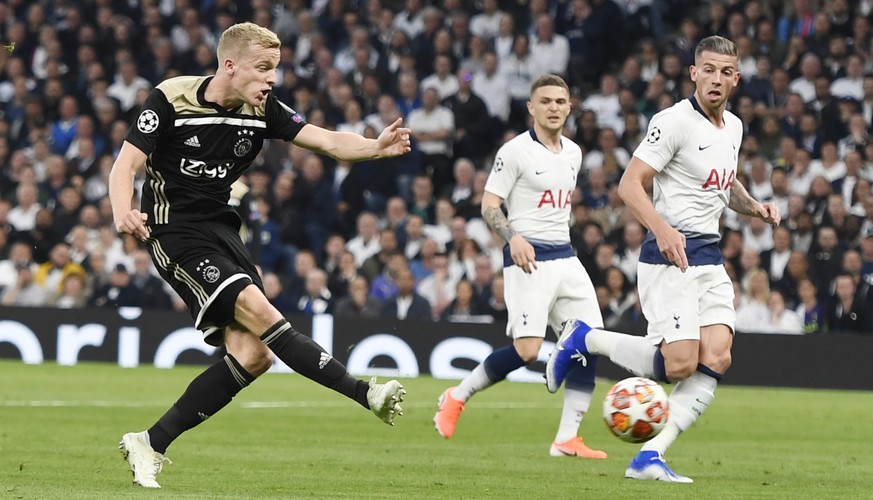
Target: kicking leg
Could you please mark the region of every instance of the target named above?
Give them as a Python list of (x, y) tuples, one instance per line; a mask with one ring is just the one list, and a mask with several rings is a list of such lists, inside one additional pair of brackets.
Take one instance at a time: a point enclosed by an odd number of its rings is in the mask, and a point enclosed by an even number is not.
[(670, 416), (666, 426), (659, 435), (643, 445), (641, 451), (628, 467), (625, 476), (637, 479), (653, 479), (676, 482), (692, 482), (691, 479), (674, 473), (663, 461), (663, 454), (676, 440), (680, 434), (689, 428), (699, 418), (714, 399), (714, 392), (718, 382), (730, 365), (730, 350), (732, 343), (732, 334), (726, 325), (712, 325), (701, 328), (701, 342), (682, 341), (664, 345), (668, 376), (680, 379), (669, 398)]
[(290, 324), (269, 302), (256, 286), (250, 285), (239, 294), (236, 303), (236, 320), (250, 331), (263, 332), (260, 337), (263, 342), (275, 355), (296, 372), (357, 402), (374, 413), (378, 418), (393, 426), (395, 417), (403, 414), (400, 404), (406, 391), (399, 382), (393, 380), (383, 384), (367, 383), (348, 374), (344, 365), (337, 361), (319, 345), (308, 337), (297, 332)]
[(509, 373), (530, 363), (536, 361), (543, 339), (538, 337), (522, 337), (514, 340), (513, 345), (504, 347), (494, 351), (467, 376), (458, 386), (449, 388), (440, 396), (439, 407), (434, 419), (436, 429), (443, 437), (448, 438), (452, 437), (465, 402), (476, 393), (485, 389), (505, 379)]
[(647, 338), (610, 331), (592, 327), (580, 320), (568, 320), (565, 325), (558, 341), (550, 356), (546, 371), (547, 388), (550, 392), (555, 393), (576, 363), (593, 355), (607, 356), (611, 361), (636, 375), (647, 377), (663, 382), (671, 381), (666, 371), (664, 357), (659, 349)]

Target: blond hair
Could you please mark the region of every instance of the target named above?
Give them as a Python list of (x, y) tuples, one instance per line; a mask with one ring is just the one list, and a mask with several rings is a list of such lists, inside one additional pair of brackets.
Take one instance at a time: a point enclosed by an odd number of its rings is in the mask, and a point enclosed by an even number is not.
[(735, 44), (730, 40), (721, 36), (715, 35), (702, 39), (698, 44), (695, 50), (695, 61), (697, 61), (705, 51), (728, 56), (738, 57), (738, 50)]
[(530, 94), (532, 97), (534, 93), (538, 88), (548, 86), (556, 86), (560, 87), (564, 89), (569, 93), (569, 88), (567, 84), (563, 78), (557, 75), (551, 74), (545, 74), (547, 75), (540, 76), (531, 86)]
[(255, 45), (265, 48), (279, 48), (281, 43), (277, 35), (271, 31), (267, 29), (250, 22), (245, 22), (232, 25), (223, 32), (217, 44), (217, 55), (220, 65), (226, 58), (236, 58), (250, 46)]

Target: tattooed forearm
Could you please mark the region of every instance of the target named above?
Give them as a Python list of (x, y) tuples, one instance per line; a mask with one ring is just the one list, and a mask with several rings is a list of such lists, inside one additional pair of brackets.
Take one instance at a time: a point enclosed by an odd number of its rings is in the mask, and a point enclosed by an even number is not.
[(510, 239), (517, 233), (510, 227), (508, 220), (500, 207), (496, 207), (492, 206), (485, 209), (483, 216), (488, 225), (500, 236), (509, 243)]
[(756, 209), (758, 202), (751, 197), (751, 196), (741, 183), (736, 180), (732, 183), (728, 207), (733, 210), (741, 214), (754, 216), (758, 213)]

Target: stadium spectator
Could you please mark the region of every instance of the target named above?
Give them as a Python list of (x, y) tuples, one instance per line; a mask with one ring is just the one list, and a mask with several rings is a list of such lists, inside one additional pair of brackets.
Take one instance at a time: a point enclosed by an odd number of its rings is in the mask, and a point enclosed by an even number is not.
[(77, 309), (85, 307), (88, 301), (87, 291), (85, 288), (85, 278), (84, 274), (75, 273), (65, 276), (61, 284), (61, 290), (52, 295), (49, 299), (47, 305), (63, 309)]
[(509, 96), (510, 102), (509, 127), (518, 131), (523, 130), (527, 127), (528, 119), (528, 113), (526, 103), (529, 97), (530, 88), (537, 73), (536, 63), (530, 51), (529, 37), (523, 33), (515, 37), (512, 51), (508, 58), (500, 60), (499, 69), (507, 83), (506, 92)]
[(130, 275), (125, 264), (117, 263), (109, 275), (109, 281), (99, 288), (95, 290), (89, 301), (89, 306), (114, 308), (123, 307), (140, 307), (142, 302), (140, 291), (132, 284)]
[(338, 300), (345, 297), (347, 294), (350, 283), (358, 276), (358, 268), (355, 262), (355, 258), (353, 253), (347, 250), (343, 250), (338, 257), (336, 267), (330, 271), (328, 281), (328, 287), (334, 297)]
[(378, 219), (375, 214), (368, 212), (362, 212), (357, 219), (357, 227), (356, 236), (346, 243), (346, 247), (355, 257), (356, 265), (360, 267), (366, 259), (378, 253), (380, 249), (379, 243), (378, 224)]
[(380, 222), (381, 227), (394, 231), (398, 246), (401, 247), (405, 245), (405, 227), (407, 223), (409, 215), (406, 202), (402, 197), (396, 196), (391, 196), (385, 205), (384, 216)]
[(399, 272), (404, 269), (408, 269), (408, 261), (403, 253), (393, 249), (389, 254), (385, 267), (379, 275), (375, 276), (370, 286), (370, 295), (383, 303), (397, 294), (398, 286), (396, 282), (396, 278)]
[(487, 106), (481, 97), (472, 91), (473, 74), (467, 70), (463, 70), (458, 73), (458, 91), (444, 100), (441, 104), (452, 112), (454, 119), (454, 133), (452, 151), (453, 156), (469, 158), (475, 161), (481, 160), (490, 150), (489, 140), (493, 134), (493, 130), (489, 129), (489, 114)]
[(800, 280), (797, 286), (799, 301), (795, 311), (801, 318), (803, 323), (802, 330), (804, 334), (817, 333), (827, 333), (828, 327), (825, 307), (818, 300), (816, 287), (812, 281), (804, 278)]
[(129, 113), (136, 105), (137, 95), (140, 90), (150, 90), (152, 86), (150, 82), (138, 74), (136, 63), (132, 61), (125, 61), (120, 64), (119, 71), (115, 78), (114, 82), (107, 88), (107, 95), (119, 101), (121, 113)]
[(434, 191), (439, 192), (451, 182), (451, 169), (452, 139), (456, 130), (454, 116), (451, 110), (439, 104), (439, 91), (432, 87), (424, 87), (422, 95), (422, 107), (409, 113), (406, 125), (412, 130), (417, 149), (423, 153), (423, 162), (432, 178)]
[(15, 191), (16, 205), (8, 212), (7, 219), (9, 223), (16, 231), (25, 232), (34, 229), (36, 222), (37, 214), (42, 208), (37, 198), (37, 186), (31, 183), (20, 183)]
[(409, 204), (409, 213), (421, 217), (425, 225), (436, 225), (436, 201), (434, 197), (434, 187), (432, 179), (425, 175), (418, 175), (412, 180), (411, 191), (411, 200)]
[(33, 277), (34, 281), (45, 288), (47, 292), (52, 293), (61, 290), (61, 283), (66, 276), (74, 273), (84, 275), (85, 271), (80, 265), (72, 261), (70, 257), (70, 246), (65, 242), (58, 242), (51, 250), (49, 256), (49, 260), (40, 264), (37, 268)]
[[(444, 100), (455, 94), (458, 90), (459, 86), (458, 81), (453, 71), (453, 67), (451, 57), (446, 54), (436, 55), (434, 61), (433, 72), (423, 79), (420, 84), (422, 93), (425, 95), (428, 89), (435, 89), (438, 101)], [(423, 103), (426, 106), (425, 100)]]
[(748, 333), (757, 331), (760, 326), (768, 322), (769, 313), (767, 304), (769, 299), (770, 292), (769, 281), (766, 271), (757, 269), (750, 272), (746, 279), (747, 285), (743, 286), (743, 295), (737, 308), (737, 318), (735, 328), (738, 332)]
[(398, 252), (398, 248), (397, 233), (392, 229), (387, 228), (379, 231), (378, 241), (379, 251), (375, 254), (369, 257), (360, 265), (359, 270), (360, 274), (367, 278), (369, 282), (373, 283), (374, 279), (384, 271), (391, 256)]
[(604, 287), (608, 297), (608, 303), (607, 308), (603, 311), (604, 315), (604, 326), (611, 329), (617, 326), (627, 311), (635, 306), (638, 301), (638, 296), (632, 284), (626, 277), (622, 270), (614, 265), (606, 269), (605, 276)]
[(379, 317), (380, 313), (381, 303), (376, 299), (369, 295), (369, 286), (366, 278), (358, 275), (353, 278), (348, 286), (348, 291), (347, 295), (338, 301), (334, 310), (334, 315), (339, 318), (359, 318), (374, 319)]
[(24, 266), (28, 266), (32, 273), (35, 269), (36, 265), (32, 262), (32, 252), (30, 246), (23, 242), (15, 242), (10, 245), (8, 258), (0, 260), (0, 293), (15, 286), (19, 278), (19, 269)]
[(444, 253), (440, 253), (433, 256), (432, 273), (419, 281), (416, 287), (417, 292), (429, 302), (431, 309), (431, 317), (438, 318), (455, 297), (455, 286), (457, 279), (450, 272), (448, 256)]
[[(620, 146), (618, 134), (613, 128), (608, 126), (598, 131), (597, 142), (594, 149), (586, 153), (583, 160), (583, 165), (590, 175), (591, 170), (599, 167), (603, 167), (607, 156), (612, 156), (615, 160), (620, 171), (623, 171), (630, 159), (630, 154)], [(616, 172), (617, 176), (620, 176), (620, 172)]]
[(840, 272), (842, 261), (843, 250), (836, 229), (830, 226), (822, 226), (818, 228), (816, 240), (810, 251), (810, 277), (819, 291), (819, 298), (824, 300), (830, 292), (830, 285)]
[(769, 295), (768, 302), (768, 310), (767, 321), (761, 324), (756, 330), (757, 333), (765, 333), (788, 334), (799, 335), (804, 333), (804, 322), (802, 317), (795, 311), (787, 308), (785, 299), (780, 291), (776, 290), (772, 290)]
[(515, 38), (515, 23), (512, 15), (507, 13), (501, 16), (498, 32), (492, 41), (493, 47), (498, 60), (503, 61), (511, 55), (513, 49)]
[(830, 332), (845, 332), (869, 334), (873, 331), (873, 323), (871, 323), (871, 316), (866, 304), (856, 297), (856, 283), (850, 274), (838, 274), (835, 279), (835, 301), (828, 309), (828, 324)]
[(320, 314), (332, 314), (334, 303), (332, 295), (328, 288), (328, 278), (327, 274), (324, 270), (317, 268), (312, 268), (305, 276), (305, 290), (303, 295), (297, 300), (296, 307), (296, 312), (309, 316)]
[(157, 272), (153, 269), (153, 265), (150, 257), (147, 251), (141, 249), (135, 251), (133, 255), (133, 272), (130, 276), (130, 283), (139, 291), (140, 299), (140, 307), (147, 309), (169, 310), (171, 306), (170, 296), (165, 291), (164, 282), (157, 276)]
[(269, 302), (281, 312), (288, 314), (296, 312), (296, 306), (285, 291), (280, 278), (274, 273), (268, 272), (263, 275), (264, 292)]
[(16, 270), (16, 278), (14, 284), (5, 288), (0, 303), (5, 306), (34, 307), (41, 307), (47, 305), (50, 293), (46, 288), (34, 280), (34, 272), (30, 263), (22, 261), (15, 264)]
[(440, 321), (444, 321), (454, 323), (489, 323), (494, 319), (490, 316), (481, 314), (479, 306), (475, 299), (474, 291), (471, 282), (465, 279), (460, 279), (456, 285), (456, 289), (455, 298), (443, 312), (440, 317)]
[(417, 293), (415, 289), (415, 281), (411, 271), (405, 268), (399, 270), (396, 275), (397, 293), (391, 298), (387, 300), (382, 304), (380, 312), (380, 317), (389, 319), (429, 321), (433, 315), (431, 304), (422, 296)]

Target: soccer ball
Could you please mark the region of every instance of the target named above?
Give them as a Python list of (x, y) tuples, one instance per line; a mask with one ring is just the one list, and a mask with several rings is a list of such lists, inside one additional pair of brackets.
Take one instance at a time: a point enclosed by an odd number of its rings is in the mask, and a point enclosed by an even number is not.
[(669, 414), (668, 397), (660, 385), (654, 381), (644, 377), (632, 377), (620, 381), (611, 388), (604, 399), (603, 408), (603, 413), (606, 425), (615, 436), (624, 441), (634, 443), (644, 442), (654, 437), (663, 429), (667, 422)]

